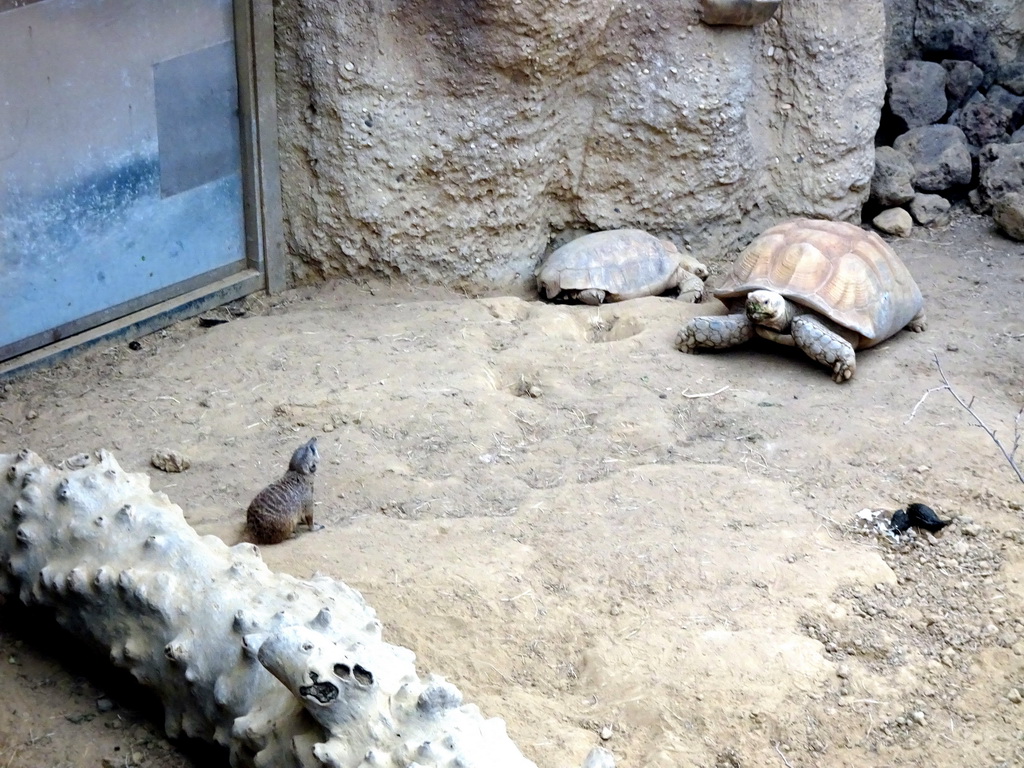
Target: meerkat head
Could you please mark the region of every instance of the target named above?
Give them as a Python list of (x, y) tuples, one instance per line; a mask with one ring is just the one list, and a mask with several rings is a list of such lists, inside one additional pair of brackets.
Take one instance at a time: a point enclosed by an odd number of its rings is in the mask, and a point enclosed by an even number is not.
[(297, 473), (310, 475), (315, 473), (317, 469), (319, 460), (319, 455), (317, 447), (317, 438), (313, 437), (307, 442), (295, 450), (291, 458), (289, 466), (289, 470)]

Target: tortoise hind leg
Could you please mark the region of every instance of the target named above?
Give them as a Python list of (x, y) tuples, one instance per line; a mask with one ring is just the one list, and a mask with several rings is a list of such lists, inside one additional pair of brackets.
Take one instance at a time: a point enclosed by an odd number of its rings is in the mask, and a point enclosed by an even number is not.
[(605, 302), (606, 295), (606, 291), (598, 289), (585, 289), (577, 292), (576, 297), (582, 303), (590, 305), (599, 305)]
[(927, 324), (925, 312), (923, 308), (909, 321), (907, 328), (914, 332), (922, 332), (926, 330)]
[(720, 316), (703, 316), (693, 318), (683, 325), (676, 337), (675, 346), (684, 353), (692, 353), (698, 348), (707, 348), (722, 349), (738, 345), (752, 338), (754, 334), (754, 325), (745, 313)]
[(832, 369), (834, 382), (841, 383), (853, 377), (856, 369), (856, 360), (854, 348), (849, 341), (828, 327), (817, 316), (806, 314), (793, 318), (791, 325), (791, 334), (796, 346), (816, 361)]

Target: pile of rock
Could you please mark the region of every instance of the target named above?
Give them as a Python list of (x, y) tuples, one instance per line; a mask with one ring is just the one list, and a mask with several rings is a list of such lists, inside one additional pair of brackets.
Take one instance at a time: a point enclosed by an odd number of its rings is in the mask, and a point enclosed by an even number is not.
[(866, 212), (876, 227), (891, 234), (907, 236), (915, 223), (929, 228), (948, 224), (951, 203), (966, 199), (978, 213), (991, 214), (997, 226), (1013, 239), (1024, 240), (1024, 60), (1000, 67), (984, 53), (985, 47), (952, 35), (925, 50), (922, 59), (907, 61), (889, 77), (886, 105), (881, 124), (870, 197)]

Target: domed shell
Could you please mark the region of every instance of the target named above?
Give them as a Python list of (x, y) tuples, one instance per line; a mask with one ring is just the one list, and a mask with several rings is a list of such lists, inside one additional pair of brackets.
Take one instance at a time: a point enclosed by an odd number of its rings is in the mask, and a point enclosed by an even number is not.
[(618, 300), (662, 293), (677, 285), (681, 255), (673, 243), (658, 238), (642, 230), (622, 229), (597, 232), (584, 235), (569, 242), (552, 252), (537, 270), (538, 287), (550, 300), (560, 293), (594, 289), (607, 291), (609, 300)]
[(794, 302), (807, 307), (863, 336), (863, 347), (876, 344), (904, 328), (923, 306), (923, 298), (915, 281), (898, 255), (876, 234), (849, 223), (837, 221), (798, 219), (769, 228), (740, 253), (731, 272), (714, 294), (719, 299), (742, 297), (754, 289), (771, 290)]

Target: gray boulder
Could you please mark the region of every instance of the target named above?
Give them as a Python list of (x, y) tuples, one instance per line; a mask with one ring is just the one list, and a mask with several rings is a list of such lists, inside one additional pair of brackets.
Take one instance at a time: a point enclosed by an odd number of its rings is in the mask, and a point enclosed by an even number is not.
[(1017, 192), (1011, 192), (1000, 198), (994, 206), (992, 216), (995, 223), (1006, 235), (1015, 240), (1024, 241), (1024, 194)]
[(945, 227), (950, 223), (950, 214), (951, 204), (947, 199), (939, 195), (922, 193), (917, 195), (910, 201), (909, 208), (912, 217), (918, 224), (928, 227)]
[(914, 198), (915, 192), (912, 181), (916, 170), (904, 154), (891, 147), (882, 146), (875, 149), (875, 167), (871, 182), (870, 199), (882, 207), (898, 206), (908, 202)]
[(977, 188), (970, 195), (971, 206), (981, 213), (990, 213), (1001, 198), (1013, 193), (1024, 193), (1024, 143), (989, 144), (979, 152), (979, 180)]
[(1024, 142), (1024, 126), (1016, 130), (1010, 137), (1009, 141), (1013, 143), (1020, 143)]
[(973, 147), (979, 149), (987, 144), (1007, 141), (1012, 116), (1012, 112), (1006, 108), (987, 99), (971, 102), (959, 112), (956, 123), (962, 130), (969, 144)]
[[(929, 27), (924, 19), (917, 19), (917, 36), (923, 52), (928, 58), (966, 60), (972, 61), (981, 69), (985, 77), (982, 87), (987, 87), (991, 85), (998, 67), (998, 58), (996, 52), (996, 46), (984, 22), (976, 24), (963, 18), (951, 21), (937, 22)], [(952, 7), (941, 3), (934, 3), (932, 10), (939, 15), (949, 14)]]
[(949, 110), (961, 109), (970, 97), (977, 93), (984, 79), (984, 72), (971, 61), (959, 60), (944, 60), (941, 65), (947, 70), (946, 93)]
[(889, 108), (893, 116), (903, 121), (908, 129), (931, 124), (941, 120), (947, 111), (946, 85), (947, 75), (944, 67), (934, 62), (911, 60), (904, 63), (903, 67), (893, 75), (890, 81), (889, 100)]
[(996, 78), (996, 82), (1014, 94), (1024, 97), (1024, 61), (1017, 60), (1002, 66)]
[(951, 125), (930, 125), (913, 129), (898, 137), (894, 143), (894, 148), (906, 155), (915, 170), (913, 184), (916, 190), (923, 192), (942, 192), (969, 184), (973, 177), (972, 160), (968, 143), (961, 128)]
[(1014, 131), (1024, 125), (1024, 96), (1019, 96), (1000, 85), (994, 85), (987, 92), (986, 99), (990, 102), (1008, 110), (1011, 114), (1010, 125), (1010, 132)]

